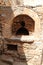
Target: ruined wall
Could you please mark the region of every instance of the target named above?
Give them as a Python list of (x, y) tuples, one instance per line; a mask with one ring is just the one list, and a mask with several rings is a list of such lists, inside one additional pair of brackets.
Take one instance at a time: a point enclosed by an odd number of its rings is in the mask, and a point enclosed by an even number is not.
[[(43, 47), (42, 47), (43, 45), (42, 42), (43, 42), (43, 7), (34, 7), (32, 8), (32, 7), (25, 7), (25, 6), (21, 7), (19, 6), (19, 7), (15, 7), (12, 11), (12, 7), (1, 7), (0, 14), (1, 14), (0, 17), (1, 17), (0, 20), (2, 24), (2, 35), (3, 35), (3, 37), (6, 37), (9, 38), (12, 37), (12, 34), (11, 34), (11, 25), (15, 16), (16, 17), (19, 14), (27, 13), (27, 15), (29, 15), (31, 18), (33, 18), (34, 21), (35, 21), (35, 23), (37, 24), (35, 28), (36, 28), (36, 33), (35, 34), (38, 35), (39, 34), (39, 36), (38, 39), (36, 39), (32, 44), (31, 43), (22, 43), (22, 42), (20, 43), (20, 42), (17, 42), (15, 43), (14, 41), (6, 41), (6, 40), (4, 40), (5, 42), (3, 42), (7, 44), (8, 43), (8, 44), (10, 43), (15, 45), (17, 45), (17, 55), (16, 56), (18, 57), (18, 59), (16, 59), (16, 62), (17, 60), (20, 59), (19, 61), (21, 60), (21, 61), (26, 62), (27, 64), (30, 64), (30, 65), (40, 65), (41, 64), (41, 59), (42, 59), (42, 49)], [(29, 13), (25, 12), (28, 11), (27, 9), (29, 9)], [(32, 10), (33, 11), (32, 13), (30, 13), (30, 10)], [(37, 16), (38, 16), (39, 20), (37, 19)], [(13, 54), (15, 59), (15, 54)], [(25, 8), (27, 8), (25, 11)], [(39, 20), (40, 20), (40, 23), (39, 23)], [(18, 10), (16, 10), (18, 8)], [(35, 12), (34, 14), (33, 12)], [(35, 14), (35, 13), (37, 13)], [(36, 14), (38, 14), (36, 15)], [(2, 18), (2, 19), (1, 18)], [(36, 22), (37, 22), (37, 23)], [(7, 52), (7, 51), (6, 51)], [(19, 55), (18, 55), (19, 54)]]

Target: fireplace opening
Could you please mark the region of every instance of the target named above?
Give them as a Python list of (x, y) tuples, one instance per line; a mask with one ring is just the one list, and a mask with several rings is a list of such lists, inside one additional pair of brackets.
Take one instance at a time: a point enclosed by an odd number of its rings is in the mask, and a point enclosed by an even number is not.
[(16, 35), (29, 35), (29, 33), (27, 29), (25, 27), (25, 22), (23, 21), (20, 22), (21, 26), (18, 30), (17, 29)]
[(17, 45), (7, 44), (7, 49), (10, 50), (17, 51)]

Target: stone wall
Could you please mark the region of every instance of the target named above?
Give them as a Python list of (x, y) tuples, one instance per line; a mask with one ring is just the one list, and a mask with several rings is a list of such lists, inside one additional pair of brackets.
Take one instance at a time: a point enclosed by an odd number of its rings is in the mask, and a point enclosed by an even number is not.
[(43, 43), (43, 7), (35, 7), (37, 8), (33, 8), (33, 9), (38, 15), (40, 19), (40, 31), (41, 29), (40, 33), (40, 37), (42, 38), (40, 38), (42, 41)]
[[(40, 33), (39, 32), (40, 32), (40, 20), (38, 16), (37, 13), (34, 12), (34, 11), (31, 10), (31, 8), (26, 8), (26, 7), (17, 7), (13, 9), (16, 9), (16, 11), (13, 11), (11, 8), (8, 8), (8, 11), (7, 8), (3, 9), (3, 11), (1, 13), (3, 12), (4, 14), (1, 15), (2, 17), (4, 17), (4, 20), (2, 21), (3, 22), (2, 24), (4, 29), (3, 29), (3, 35), (4, 37), (11, 37), (11, 26), (12, 26), (13, 20), (17, 16), (22, 14), (25, 15), (25, 14), (28, 15), (29, 17), (32, 18), (35, 23), (35, 26), (34, 26), (34, 35), (36, 35), (36, 37), (39, 37), (39, 35)], [(7, 11), (5, 12), (5, 11)], [(36, 22), (36, 21), (38, 21)], [(8, 29), (10, 29), (8, 30)], [(39, 29), (37, 30), (37, 29)], [(9, 12), (10, 11), (10, 12)], [(8, 13), (8, 14), (7, 14)], [(27, 24), (27, 23), (26, 23)], [(30, 24), (30, 23), (29, 23)], [(30, 29), (29, 29), (30, 30)], [(6, 31), (5, 31), (6, 30)], [(7, 34), (6, 33), (7, 33)], [(6, 35), (5, 35), (6, 34)]]
[[(40, 65), (41, 64), (41, 59), (42, 59), (42, 49), (43, 47), (42, 46), (43, 46), (42, 42), (43, 42), (43, 7), (35, 7), (35, 8), (30, 8), (28, 7), (29, 10), (26, 9), (24, 8), (24, 9), (22, 8), (23, 11), (22, 11), (18, 8), (18, 10), (16, 10), (16, 12), (12, 10), (11, 8), (8, 7), (8, 8), (5, 8), (5, 9), (3, 8), (3, 10), (1, 9), (1, 11), (0, 12), (1, 14), (5, 13), (4, 17), (5, 19), (4, 20), (1, 20), (2, 26), (4, 28), (2, 29), (3, 37), (7, 37), (7, 38), (10, 38), (10, 36), (12, 36), (12, 35), (10, 31), (11, 31), (11, 24), (12, 24), (12, 21), (14, 19), (14, 17), (16, 17), (17, 16), (17, 14), (20, 14), (21, 13), (22, 14), (22, 13), (27, 13), (27, 15), (31, 16), (34, 20), (37, 25), (36, 25), (36, 28), (35, 29), (38, 29), (35, 31), (36, 33), (35, 34), (38, 35), (39, 34), (40, 37), (38, 37), (38, 39), (35, 40), (33, 43), (29, 44), (29, 43), (16, 43), (16, 45), (18, 45), (18, 49), (17, 51), (19, 55), (19, 59), (21, 59), (24, 62), (25, 60), (28, 65), (30, 64), (30, 65)], [(15, 42), (11, 42), (4, 40), (4, 43), (6, 43), (7, 44), (8, 43), (9, 44), (9, 43), (14, 43), (15, 44)], [(30, 15), (30, 9), (31, 9), (31, 11), (33, 10), (35, 13), (32, 12)], [(40, 21), (37, 19), (37, 17), (39, 17)], [(27, 12), (23, 10), (27, 10)], [(29, 13), (27, 13), (29, 11)], [(37, 15), (35, 13), (37, 13)], [(35, 14), (33, 15), (33, 14)], [(3, 15), (2, 16), (3, 17)], [(39, 29), (41, 29), (39, 30)], [(11, 35), (9, 36), (9, 35)], [(16, 8), (15, 8), (16, 9)], [(35, 16), (36, 15), (36, 16)], [(36, 18), (35, 17), (36, 17)], [(36, 22), (37, 22), (37, 23)], [(39, 23), (40, 22), (40, 23)], [(14, 55), (14, 54), (13, 55)]]

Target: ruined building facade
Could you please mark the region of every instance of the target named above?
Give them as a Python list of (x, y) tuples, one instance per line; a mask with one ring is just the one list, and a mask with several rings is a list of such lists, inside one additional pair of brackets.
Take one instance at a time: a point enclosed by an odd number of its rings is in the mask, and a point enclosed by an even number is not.
[[(41, 5), (37, 6), (39, 5), (35, 6), (31, 6), (25, 5), (24, 4), (23, 0), (19, 0), (21, 1), (17, 0), (13, 1), (15, 0), (5, 0), (7, 1), (3, 0), (0, 0), (0, 48), (3, 49), (4, 49), (4, 53), (11, 53), (11, 51), (14, 51), (14, 53), (17, 53), (17, 56), (20, 60), (21, 58), (21, 61), (25, 62), (25, 60), (28, 64), (32, 65), (30, 64), (36, 65), (34, 64), (39, 65), (40, 65), (42, 57), (42, 50), (43, 46), (42, 48), (43, 42), (43, 6)], [(3, 44), (4, 46), (1, 48), (1, 47)], [(25, 32), (23, 31), (25, 28)], [(13, 52), (12, 53), (13, 55)]]

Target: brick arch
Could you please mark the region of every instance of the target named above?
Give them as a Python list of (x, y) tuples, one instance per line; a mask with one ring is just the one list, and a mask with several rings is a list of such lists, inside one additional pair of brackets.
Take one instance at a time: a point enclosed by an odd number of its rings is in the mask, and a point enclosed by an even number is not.
[[(32, 18), (25, 14), (22, 14), (17, 16), (13, 19), (13, 22), (11, 26), (12, 26), (12, 32), (13, 30), (12, 34), (15, 34), (19, 28), (20, 29), (22, 27), (21, 24), (21, 22), (24, 22), (25, 26), (23, 27), (27, 29), (30, 34), (30, 32), (33, 33), (34, 32), (34, 28), (35, 24), (34, 20)], [(16, 31), (15, 29), (16, 27)], [(15, 24), (16, 23), (18, 24)]]
[[(34, 11), (28, 8), (24, 8), (23, 11), (21, 12), (21, 10), (19, 12), (18, 9), (16, 11), (13, 11), (13, 15), (12, 15), (12, 18), (9, 20), (8, 25), (9, 25), (9, 28), (8, 29), (11, 29), (10, 27), (11, 27), (12, 24), (13, 22), (12, 21), (14, 18), (19, 15), (24, 14), (28, 15), (29, 17), (31, 17), (34, 21), (35, 22), (35, 31), (34, 31), (34, 34), (36, 37), (39, 37), (39, 32), (40, 32), (40, 20), (38, 16), (37, 13), (34, 12)], [(10, 35), (10, 32), (9, 34), (8, 37), (12, 36)], [(11, 30), (10, 30), (11, 31)], [(9, 31), (8, 31), (9, 32)]]

